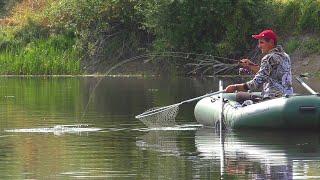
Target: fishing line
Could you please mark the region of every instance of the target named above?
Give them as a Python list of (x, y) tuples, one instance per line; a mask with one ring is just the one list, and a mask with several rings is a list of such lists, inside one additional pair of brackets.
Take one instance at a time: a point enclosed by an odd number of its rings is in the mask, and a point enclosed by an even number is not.
[[(140, 60), (144, 58), (148, 58), (165, 57), (172, 57), (186, 59), (195, 59), (190, 57), (191, 56), (193, 56), (208, 57), (204, 60), (214, 62), (218, 62), (223, 63), (214, 59), (214, 58), (219, 59), (221, 59), (235, 62), (239, 62), (240, 61), (235, 59), (229, 58), (216, 56), (205, 54), (192, 53), (178, 52), (173, 52), (167, 51), (169, 52), (151, 53), (145, 54), (133, 57), (122, 61), (114, 65), (106, 71), (103, 75), (104, 76), (108, 76), (110, 72), (123, 65), (124, 64), (138, 60)], [(89, 97), (88, 102), (86, 105), (84, 110), (81, 116), (80, 121), (82, 121), (85, 116), (88, 109), (90, 103), (93, 97), (93, 93), (94, 93), (96, 89), (104, 78), (103, 76), (102, 78), (98, 80), (98, 81), (92, 90)], [(146, 63), (153, 60), (154, 59), (148, 59), (146, 60), (144, 59), (144, 63)]]

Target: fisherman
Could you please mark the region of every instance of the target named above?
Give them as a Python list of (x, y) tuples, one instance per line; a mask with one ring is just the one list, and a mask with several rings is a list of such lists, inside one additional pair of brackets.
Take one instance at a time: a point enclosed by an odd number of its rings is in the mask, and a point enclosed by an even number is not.
[[(275, 32), (269, 29), (267, 29), (256, 35), (252, 35), (252, 37), (258, 40), (258, 46), (264, 56), (261, 60), (260, 66), (254, 63), (248, 59), (244, 59), (240, 60), (240, 64), (243, 68), (250, 69), (255, 75), (253, 79), (245, 83), (239, 84), (235, 84), (227, 86), (225, 90), (226, 93), (231, 93), (239, 91), (236, 96), (238, 102), (242, 102), (246, 100), (258, 101), (262, 98), (263, 99), (270, 99), (293, 94), (292, 82), (291, 63), (289, 55), (284, 52), (283, 48), (279, 45), (277, 45), (277, 36)], [(249, 91), (257, 90), (262, 87), (261, 97), (252, 95), (253, 94), (246, 92)]]

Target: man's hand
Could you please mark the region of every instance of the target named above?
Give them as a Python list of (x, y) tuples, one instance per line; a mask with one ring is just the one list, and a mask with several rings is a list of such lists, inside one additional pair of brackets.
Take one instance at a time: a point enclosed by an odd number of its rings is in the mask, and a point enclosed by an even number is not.
[(247, 67), (257, 65), (255, 64), (251, 61), (248, 59), (241, 59), (239, 63), (242, 67)]
[(249, 90), (246, 84), (244, 83), (240, 84), (235, 84), (227, 86), (225, 90), (226, 93), (232, 93), (236, 91), (242, 91), (244, 92)]
[(225, 92), (228, 93), (232, 93), (236, 91), (237, 90), (237, 86), (235, 85), (230, 85), (226, 87)]
[(245, 68), (246, 68), (250, 69), (255, 75), (259, 70), (260, 69), (259, 65), (258, 65), (254, 63), (248, 59), (242, 59), (241, 61), (240, 59), (239, 65)]

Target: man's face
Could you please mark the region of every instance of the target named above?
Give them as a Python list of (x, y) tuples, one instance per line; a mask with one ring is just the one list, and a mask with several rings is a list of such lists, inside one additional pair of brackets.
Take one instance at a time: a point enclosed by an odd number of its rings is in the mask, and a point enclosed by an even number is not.
[(274, 48), (274, 44), (273, 40), (266, 41), (265, 39), (259, 39), (258, 42), (258, 47), (261, 49), (262, 53), (266, 53), (270, 51), (270, 50)]

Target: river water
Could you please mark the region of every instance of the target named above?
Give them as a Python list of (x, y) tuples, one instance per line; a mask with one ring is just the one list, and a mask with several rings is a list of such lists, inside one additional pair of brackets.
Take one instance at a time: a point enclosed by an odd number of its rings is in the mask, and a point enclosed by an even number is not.
[[(213, 129), (202, 127), (194, 121), (193, 110), (195, 102), (181, 105), (175, 126), (163, 128), (149, 128), (133, 117), (152, 107), (169, 105), (207, 93), (218, 89), (218, 78), (197, 79), (189, 78), (173, 78), (169, 79), (156, 77), (149, 78), (137, 77), (106, 77), (102, 78), (86, 77), (2, 77), (0, 83), (0, 179), (142, 179), (218, 179), (222, 177), (226, 179), (293, 179), (320, 178), (320, 134), (316, 132), (233, 131), (224, 133), (220, 143), (220, 134)], [(317, 79), (310, 81), (312, 86), (319, 90)], [(225, 84), (242, 80), (224, 78)], [(308, 93), (296, 84), (298, 93)], [(101, 78), (99, 85), (95, 87)]]

